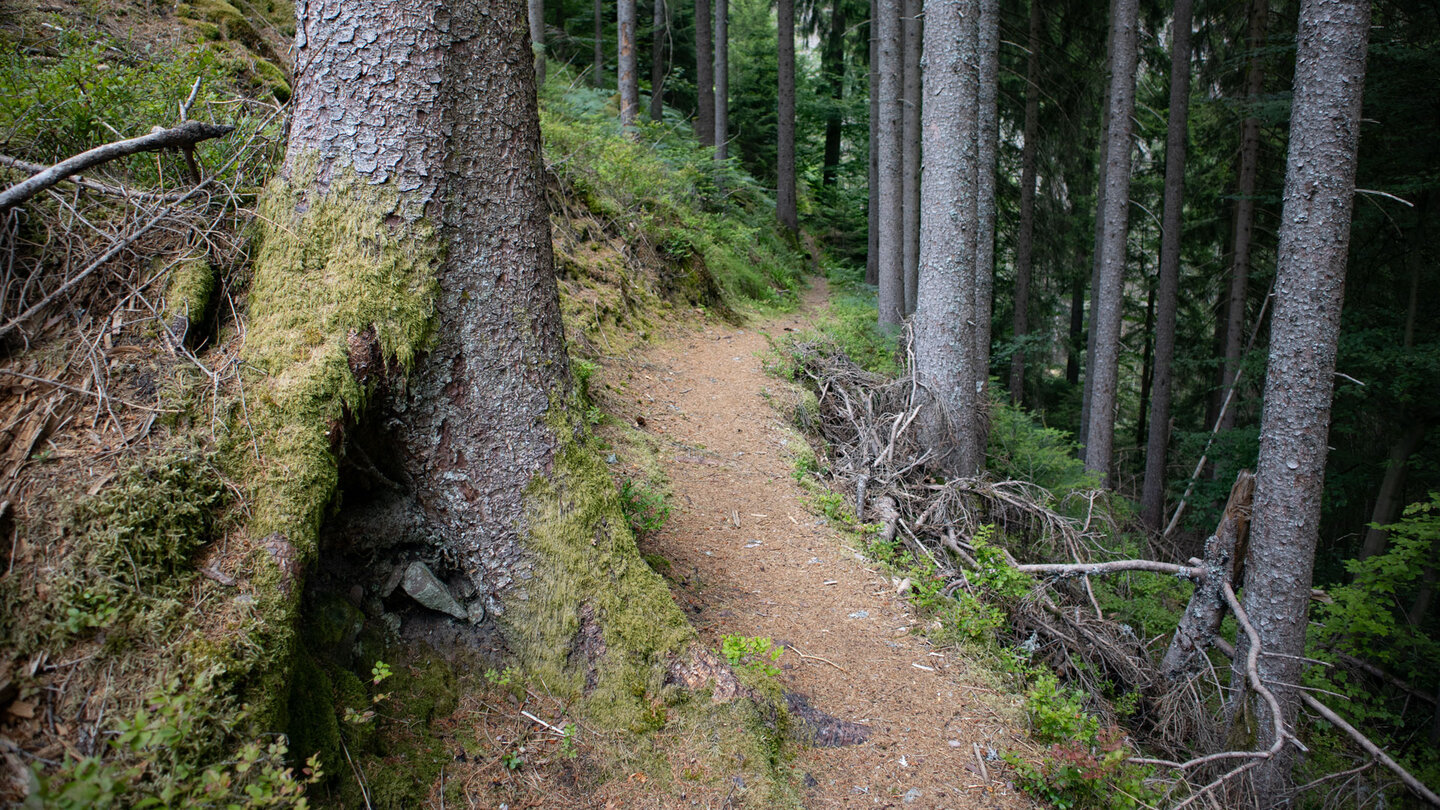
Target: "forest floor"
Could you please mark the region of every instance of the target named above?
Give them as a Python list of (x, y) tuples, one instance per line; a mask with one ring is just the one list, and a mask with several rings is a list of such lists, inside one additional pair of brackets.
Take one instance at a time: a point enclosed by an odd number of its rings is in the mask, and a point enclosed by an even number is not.
[(828, 302), (825, 281), (815, 280), (797, 312), (753, 319), (741, 328), (711, 321), (622, 359), (604, 361), (594, 380), (612, 417), (627, 419), (654, 438), (669, 489), (670, 518), (663, 528), (642, 540), (641, 551), (667, 560), (666, 579), (708, 646), (720, 650), (725, 634), (769, 638), (785, 649), (778, 663), (783, 689), (804, 696), (815, 709), (868, 728), (868, 741), (841, 747), (808, 747), (793, 764), (805, 777), (806, 807), (1010, 808), (1032, 806), (1004, 778), (1008, 769), (994, 752), (1026, 748), (1018, 697), (996, 689), (983, 668), (968, 662), (958, 651), (931, 647), (915, 614), (897, 592), (897, 582), (860, 555), (853, 534), (811, 510), (811, 496), (793, 474), (795, 457), (806, 442), (787, 421), (798, 394), (790, 384), (765, 370), (773, 345), (814, 325)]

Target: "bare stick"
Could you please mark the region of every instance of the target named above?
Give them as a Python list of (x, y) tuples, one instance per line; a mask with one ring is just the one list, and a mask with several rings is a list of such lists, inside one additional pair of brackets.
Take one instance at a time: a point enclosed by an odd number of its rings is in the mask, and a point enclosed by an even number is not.
[(1034, 574), (1053, 575), (1061, 577), (1093, 576), (1128, 571), (1147, 571), (1172, 575), (1198, 581), (1206, 579), (1207, 573), (1201, 568), (1157, 561), (1137, 559), (1104, 562), (1059, 564), (1021, 564), (1015, 566), (1018, 571)]
[(1298, 692), (1302, 701), (1325, 719), (1348, 734), (1363, 749), (1396, 775), (1417, 795), (1434, 806), (1440, 807), (1440, 798), (1437, 794), (1411, 774), (1383, 750), (1332, 710), (1311, 695), (1305, 692)]
[(190, 121), (170, 129), (162, 130), (139, 137), (103, 145), (67, 159), (11, 187), (0, 193), (0, 211), (19, 204), (70, 176), (74, 175), (106, 162), (141, 152), (157, 151), (168, 148), (188, 148), (201, 141), (223, 136), (234, 130), (233, 126)]

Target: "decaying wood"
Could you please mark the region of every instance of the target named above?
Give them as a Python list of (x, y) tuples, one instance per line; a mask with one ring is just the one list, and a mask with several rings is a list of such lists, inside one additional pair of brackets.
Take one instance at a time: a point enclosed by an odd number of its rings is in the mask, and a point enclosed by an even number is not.
[(1243, 469), (1237, 477), (1216, 531), (1206, 542), (1206, 555), (1203, 565), (1207, 575), (1198, 584), (1161, 663), (1161, 672), (1167, 679), (1174, 680), (1197, 667), (1196, 657), (1209, 647), (1220, 627), (1226, 608), (1222, 588), (1238, 581), (1248, 535), (1250, 508), (1254, 491), (1254, 475)]
[(229, 134), (235, 127), (194, 121), (189, 121), (172, 128), (161, 130), (139, 137), (106, 144), (76, 155), (42, 171), (0, 193), (0, 211), (18, 205), (38, 193), (70, 177), (107, 162), (141, 152), (191, 148), (199, 142)]

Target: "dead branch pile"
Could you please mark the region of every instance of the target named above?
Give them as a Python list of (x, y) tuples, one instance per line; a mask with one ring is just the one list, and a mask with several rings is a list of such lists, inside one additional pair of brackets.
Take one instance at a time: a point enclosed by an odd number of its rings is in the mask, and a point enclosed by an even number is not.
[[(912, 428), (923, 407), (935, 407), (909, 372), (891, 380), (861, 369), (831, 346), (804, 342), (790, 347), (798, 379), (816, 395), (815, 407), (800, 410), (801, 425), (824, 441), (817, 451), (838, 489), (852, 495), (857, 520), (880, 524), (879, 539), (903, 543), (918, 559), (929, 559), (946, 582), (945, 593), (979, 593), (998, 553), (1002, 564), (1040, 578), (1034, 590), (1008, 606), (1010, 623), (1001, 640), (1025, 651), (1092, 695), (1131, 693), (1138, 696), (1138, 712), (1126, 724), (1143, 746), (1168, 758), (1132, 761), (1168, 768), (1173, 777), (1171, 793), (1182, 807), (1228, 789), (1238, 801), (1236, 778), (1290, 744), (1305, 750), (1293, 731), (1278, 725), (1269, 750), (1225, 750), (1232, 690), (1248, 688), (1272, 706), (1271, 717), (1280, 718), (1273, 695), (1257, 674), (1258, 641), (1233, 592), (1243, 558), (1253, 481), (1246, 472), (1237, 481), (1216, 534), (1207, 541), (1206, 559), (1180, 563), (1124, 559), (1104, 544), (1116, 531), (1102, 491), (1059, 497), (1032, 483), (971, 478), (940, 480), (935, 474), (938, 450), (921, 442)], [(1161, 638), (1145, 639), (1103, 612), (1089, 581), (1095, 576), (1130, 572), (1177, 576), (1198, 586), (1167, 652), (1150, 649)], [(1216, 632), (1227, 609), (1249, 638), (1244, 683), (1232, 686), (1203, 653), (1212, 646), (1234, 656)], [(1367, 752), (1425, 800), (1440, 804), (1432, 793), (1352, 727), (1340, 726)], [(988, 524), (1004, 536), (1003, 548), (979, 548), (974, 540)], [(1088, 707), (1105, 721), (1114, 722), (1108, 702), (1097, 698)], [(1329, 719), (1323, 705), (1305, 693), (1306, 704)]]

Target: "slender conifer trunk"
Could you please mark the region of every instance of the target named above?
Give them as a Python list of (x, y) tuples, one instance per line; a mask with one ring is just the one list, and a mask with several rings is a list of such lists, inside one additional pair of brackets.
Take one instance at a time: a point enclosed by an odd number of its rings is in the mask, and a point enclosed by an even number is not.
[(1018, 345), (1012, 356), (1008, 388), (1012, 401), (1018, 405), (1024, 403), (1025, 352), (1019, 345), (1029, 331), (1029, 302), (1033, 258), (1039, 122), (1039, 52), (1041, 45), (1042, 18), (1039, 0), (1030, 0), (1026, 84), (1026, 99), (1023, 135), (1019, 222), (1016, 238), (1016, 255), (1012, 330)]
[(639, 113), (638, 76), (638, 61), (636, 37), (637, 19), (637, 0), (619, 0), (617, 9), (618, 65), (618, 85), (620, 97), (620, 118), (623, 127), (634, 135)]
[(921, 165), (921, 123), (922, 95), (921, 84), (922, 0), (900, 0), (902, 11), (901, 29), (903, 57), (901, 129), (901, 163), (903, 200), (901, 205), (903, 250), (903, 312), (907, 317), (915, 312), (918, 286), (921, 191), (920, 185)]
[(1172, 365), (1175, 347), (1185, 166), (1187, 145), (1192, 11), (1192, 0), (1176, 0), (1172, 28), (1170, 90), (1160, 265), (1156, 300), (1157, 312), (1149, 423), (1146, 438), (1146, 461), (1141, 501), (1142, 519), (1151, 530), (1163, 529), (1165, 473), (1173, 382)]
[(715, 155), (717, 160), (724, 161), (728, 156), (729, 121), (728, 117), (729, 61), (728, 38), (728, 0), (712, 0), (714, 11), (714, 79), (715, 83), (714, 96), (714, 133)]
[(904, 319), (904, 241), (903, 203), (904, 195), (902, 142), (903, 46), (900, 0), (878, 0), (876, 27), (878, 36), (878, 101), (880, 118), (878, 125), (878, 265), (878, 320), (881, 328), (894, 329)]
[(711, 0), (695, 0), (695, 20), (697, 99), (696, 126), (697, 138), (702, 146), (714, 146), (715, 122), (713, 27)]
[(777, 13), (778, 84), (777, 205), (777, 218), (782, 226), (792, 232), (798, 231), (798, 223), (795, 156), (795, 91), (794, 0), (778, 0)]

